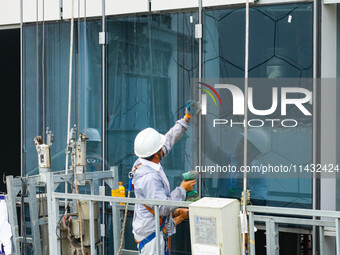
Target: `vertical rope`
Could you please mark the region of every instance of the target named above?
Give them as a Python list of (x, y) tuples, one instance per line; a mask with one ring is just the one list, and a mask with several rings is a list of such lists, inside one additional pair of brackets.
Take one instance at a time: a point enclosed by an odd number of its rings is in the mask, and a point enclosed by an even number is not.
[[(84, 125), (85, 135), (87, 132), (87, 94), (87, 61), (86, 63), (87, 57), (87, 49), (86, 30), (86, 0), (84, 0)], [(85, 166), (85, 173), (86, 171), (86, 164)]]
[[(120, 255), (122, 250), (124, 239), (125, 233), (125, 229), (127, 217), (128, 207), (129, 203), (126, 203), (125, 211), (123, 220), (122, 233), (121, 241), (119, 249), (117, 253), (117, 255)], [(129, 189), (127, 198), (130, 198), (130, 194), (131, 192)]]
[(38, 16), (38, 0), (36, 0), (36, 103), (37, 120), (36, 127), (36, 134), (38, 137), (39, 133), (39, 93), (39, 36), (39, 26), (38, 21), (39, 23)]
[[(86, 42), (87, 44), (86, 35), (86, 0), (84, 0), (84, 130), (85, 136), (87, 133), (87, 93), (86, 95), (87, 91), (87, 63), (86, 61), (87, 51)], [(87, 169), (87, 164), (85, 164), (84, 168), (84, 172), (86, 175)], [(86, 184), (85, 186), (85, 193), (86, 191)]]
[[(86, 91), (87, 87), (86, 76), (87, 73), (86, 72), (87, 67), (86, 64), (86, 41), (87, 43), (86, 36), (86, 0), (84, 0), (84, 132), (86, 136), (87, 130), (87, 115), (86, 117), (87, 111), (87, 104)], [(87, 164), (85, 164), (84, 167), (84, 172), (86, 176), (87, 168)], [(86, 192), (86, 184), (85, 186), (85, 194)]]
[[(74, 0), (72, 0), (72, 14), (71, 21), (70, 40), (70, 47), (69, 66), (69, 80), (68, 99), (68, 113), (67, 132), (67, 147), (69, 147), (70, 132), (71, 106), (72, 86), (72, 67), (73, 47), (73, 39), (74, 19)], [(65, 168), (65, 174), (68, 174), (68, 172), (69, 152), (66, 153)], [(65, 184), (65, 193), (68, 193), (68, 186), (66, 181)], [(65, 213), (67, 213), (67, 199), (65, 199)]]
[[(69, 80), (68, 99), (68, 113), (67, 132), (67, 145), (69, 145), (70, 131), (71, 112), (71, 108), (72, 88), (72, 68), (73, 48), (73, 40), (74, 20), (74, 0), (72, 0), (72, 15), (71, 22), (70, 41), (70, 49), (69, 68)], [(68, 154), (66, 157), (66, 164), (65, 166), (66, 174), (68, 174)]]
[[(203, 145), (202, 140), (203, 140), (202, 136), (203, 126), (203, 121), (202, 116), (200, 113), (198, 116), (198, 164), (202, 166), (202, 151)], [(199, 82), (202, 82), (202, 64), (203, 54), (202, 56), (203, 49), (202, 51), (203, 45), (203, 39), (199, 37), (198, 41), (199, 43), (198, 48), (199, 46), (198, 52), (199, 50), (198, 65), (198, 74)], [(198, 178), (198, 188), (199, 198), (202, 198), (203, 182), (201, 173)], [(198, 10), (199, 22), (200, 26), (202, 26), (202, 7), (203, 1), (199, 0), (199, 12)], [(202, 102), (202, 94), (200, 89), (199, 90), (199, 102), (203, 103)], [(200, 87), (201, 89), (201, 84), (199, 84), (199, 89)]]
[[(249, 53), (249, 0), (246, 0), (246, 19), (245, 24), (246, 22), (245, 35), (245, 75), (244, 92), (245, 96), (244, 105), (244, 120), (245, 124), (244, 133), (244, 167), (246, 167), (248, 163), (247, 160), (247, 144), (248, 138), (247, 140), (248, 118), (248, 75)], [(243, 178), (243, 207), (242, 209), (243, 215), (246, 215), (246, 211), (247, 191), (247, 174), (245, 170)], [(245, 253), (245, 246), (246, 242), (245, 233), (243, 234), (242, 243), (242, 251), (244, 255)]]
[(42, 135), (44, 141), (45, 139), (45, 128), (46, 130), (45, 123), (46, 122), (45, 115), (45, 65), (44, 67), (45, 59), (45, 42), (44, 37), (45, 33), (45, 29), (44, 10), (44, 6), (45, 0), (43, 0), (43, 8), (42, 12), (43, 16), (42, 25), (42, 64), (41, 62), (42, 68), (42, 106), (43, 114), (42, 112), (43, 124), (42, 122), (43, 126)]
[(23, 0), (20, 0), (20, 176), (23, 176), (25, 163), (24, 162), (23, 144), (25, 143), (24, 138), (25, 140), (25, 134), (24, 123), (25, 117), (24, 108), (23, 106), (25, 101), (24, 98), (24, 92), (26, 95), (26, 92), (23, 87), (24, 80), (23, 77), (24, 72), (23, 69), (23, 42), (24, 38), (23, 23)]
[(80, 130), (80, 62), (81, 64), (80, 57), (80, 0), (78, 0), (78, 11), (77, 26), (78, 30), (77, 33), (78, 49), (78, 53), (77, 74), (77, 88), (78, 92), (77, 107), (77, 125)]
[[(102, 166), (102, 171), (105, 171), (106, 163), (105, 165), (106, 159), (106, 39), (107, 41), (106, 34), (106, 26), (105, 5), (105, 0), (102, 0), (102, 33), (103, 31), (105, 37), (105, 41), (102, 45), (102, 94), (101, 111), (102, 109), (101, 115), (102, 113), (101, 119), (102, 127), (101, 125), (102, 135), (102, 143), (101, 145), (102, 149), (101, 154), (102, 152), (102, 161), (101, 168)], [(102, 224), (106, 225), (105, 224), (105, 204), (103, 201), (102, 206)], [(106, 242), (105, 238), (102, 238), (103, 249), (102, 251), (104, 255), (105, 253), (105, 242)], [(103, 179), (101, 185), (103, 186), (105, 185), (104, 181)]]
[[(74, 26), (74, 0), (72, 0), (72, 14), (71, 21), (70, 42), (70, 48), (69, 69), (69, 79), (68, 104), (68, 108), (67, 139), (67, 146), (69, 146), (70, 134), (71, 109), (72, 87), (72, 78), (73, 48)], [(77, 202), (78, 216), (80, 223), (80, 231), (81, 249), (82, 255), (84, 255), (84, 250), (82, 232), (82, 217), (80, 207), (80, 202), (78, 199)], [(74, 181), (75, 183), (76, 194), (79, 194), (79, 191), (77, 179), (77, 174), (76, 170), (75, 159), (73, 159), (73, 167), (75, 179)], [(68, 152), (66, 155), (66, 160), (65, 173), (68, 174)], [(65, 200), (65, 209), (67, 209), (67, 200)], [(65, 187), (65, 191), (67, 194), (67, 183)]]

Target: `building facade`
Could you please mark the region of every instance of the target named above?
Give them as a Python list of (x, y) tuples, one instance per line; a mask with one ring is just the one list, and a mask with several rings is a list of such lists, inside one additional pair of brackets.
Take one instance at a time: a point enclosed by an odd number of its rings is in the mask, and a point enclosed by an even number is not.
[[(133, 141), (138, 131), (150, 126), (164, 133), (184, 114), (185, 102), (191, 99), (199, 100), (202, 95), (198, 81), (214, 84), (219, 82), (236, 84), (242, 90), (245, 65), (245, 2), (236, 0), (228, 2), (219, 0), (187, 1), (137, 0), (125, 2), (88, 0), (84, 1), (74, 1), (74, 19), (72, 73), (71, 125), (76, 124), (79, 131), (90, 128), (98, 130), (102, 140), (92, 149), (98, 164), (91, 170), (102, 170), (105, 165), (118, 166), (120, 181), (127, 185), (129, 172), (136, 158), (133, 152)], [(254, 113), (249, 115), (255, 126), (269, 119), (280, 119), (281, 125), (266, 125), (259, 127), (268, 136), (268, 143), (258, 159), (261, 165), (306, 167), (315, 164), (338, 166), (340, 156), (338, 128), (340, 106), (337, 99), (340, 92), (337, 86), (339, 56), (338, 41), (340, 15), (336, 1), (291, 1), (261, 0), (250, 4), (249, 65), (249, 86), (253, 88), (254, 108), (265, 109), (271, 107), (273, 88), (278, 88), (282, 97), (282, 88), (289, 86), (303, 88), (312, 92), (312, 101), (306, 108), (312, 114), (307, 117), (293, 107), (288, 108), (284, 119), (295, 119), (300, 125), (291, 129), (282, 125), (282, 116), (275, 111), (268, 117), (256, 117)], [(55, 133), (55, 141), (52, 148), (52, 170), (64, 170), (67, 129), (70, 41), (70, 19), (72, 15), (72, 1), (45, 0), (27, 1), (16, 1), (0, 2), (0, 37), (5, 30), (20, 31), (20, 48), (12, 49), (21, 51), (21, 83), (15, 85), (21, 87), (21, 175), (37, 174), (38, 170), (35, 146), (32, 141), (36, 135), (43, 135), (48, 128)], [(244, 117), (232, 115), (233, 101), (231, 94), (220, 92), (222, 107), (216, 108), (213, 101), (208, 98), (208, 113), (193, 120), (188, 131), (162, 164), (173, 188), (181, 183), (181, 173), (198, 167), (231, 165), (239, 144), (243, 140), (244, 124), (230, 125), (231, 121), (241, 123)], [(308, 171), (301, 173), (289, 176), (258, 178), (253, 176), (255, 181), (249, 183), (254, 204), (271, 206), (331, 210), (340, 210), (340, 189), (338, 183), (338, 170), (327, 176)], [(203, 173), (198, 189), (201, 196), (233, 197), (238, 198), (240, 194), (227, 191), (233, 178), (219, 174)], [(176, 254), (186, 254), (190, 251), (188, 225), (183, 224), (178, 229), (173, 245)], [(282, 241), (282, 254), (288, 254), (300, 247), (301, 235), (287, 234)], [(326, 254), (335, 254), (335, 239), (330, 236), (326, 238)], [(214, 119), (225, 119), (229, 124), (213, 128)], [(127, 245), (134, 247), (132, 235), (127, 238)], [(313, 254), (318, 254), (317, 247), (313, 245)], [(107, 243), (108, 251), (112, 242)], [(237, 176), (238, 183), (243, 180)], [(260, 230), (259, 236), (265, 236)]]

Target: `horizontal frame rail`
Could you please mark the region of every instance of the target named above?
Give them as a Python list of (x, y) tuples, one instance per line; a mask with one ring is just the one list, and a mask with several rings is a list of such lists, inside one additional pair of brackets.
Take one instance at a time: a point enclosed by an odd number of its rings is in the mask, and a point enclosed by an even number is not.
[(327, 211), (321, 210), (303, 209), (289, 208), (275, 207), (255, 206), (247, 206), (247, 211), (249, 212), (258, 213), (277, 214), (282, 215), (303, 216), (310, 216), (336, 218), (340, 218), (340, 212), (336, 211)]
[(154, 205), (163, 206), (187, 207), (193, 202), (177, 201), (155, 200), (147, 199), (128, 198), (118, 197), (102, 196), (98, 195), (76, 194), (68, 194), (56, 192), (54, 192), (52, 196), (53, 198), (62, 199), (82, 200), (97, 201), (106, 202), (119, 203), (140, 204)]
[(335, 227), (335, 223), (333, 219), (333, 221), (320, 220), (304, 219), (298, 218), (278, 217), (269, 216), (255, 215), (254, 217), (254, 221), (259, 221), (264, 222), (269, 221), (273, 221), (280, 224), (292, 224), (299, 225), (318, 226), (331, 227)]

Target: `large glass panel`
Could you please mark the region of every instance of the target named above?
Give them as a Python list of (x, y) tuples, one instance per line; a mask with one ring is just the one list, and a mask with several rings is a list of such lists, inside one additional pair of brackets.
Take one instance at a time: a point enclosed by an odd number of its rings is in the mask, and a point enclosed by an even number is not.
[[(184, 116), (184, 107), (187, 100), (191, 99), (190, 88), (190, 79), (197, 77), (198, 51), (197, 41), (194, 37), (194, 27), (197, 22), (197, 15), (193, 13), (179, 13), (175, 14), (167, 14), (109, 19), (107, 26), (109, 35), (108, 52), (108, 118), (107, 122), (108, 150), (108, 156), (109, 164), (118, 166), (119, 172), (119, 179), (127, 188), (128, 180), (128, 173), (137, 158), (134, 154), (134, 139), (138, 132), (147, 127), (152, 127), (164, 134), (174, 125), (175, 121)], [(191, 133), (189, 129), (184, 136), (174, 147), (162, 164), (172, 189), (179, 185), (182, 179), (182, 173), (191, 169), (190, 141)], [(182, 224), (177, 228), (177, 232), (172, 241), (172, 254), (183, 254), (191, 247), (187, 234), (181, 234), (188, 231), (188, 222)], [(126, 246), (132, 249), (137, 249), (129, 228)]]
[[(313, 12), (311, 3), (253, 7), (250, 10), (249, 56), (249, 78), (266, 78), (261, 80), (249, 79), (249, 86), (253, 88), (253, 95), (254, 109), (269, 109), (272, 105), (273, 88), (277, 88), (279, 102), (276, 111), (263, 117), (249, 112), (249, 119), (259, 119), (264, 122), (268, 119), (293, 119), (299, 122), (296, 128), (286, 128), (280, 124), (272, 126), (271, 121), (260, 128), (249, 129), (248, 142), (248, 165), (253, 165), (292, 166), (305, 166), (312, 162), (312, 117), (304, 115), (297, 107), (290, 105), (287, 109), (287, 115), (282, 116), (280, 103), (283, 95), (282, 87), (296, 87), (312, 91), (312, 82), (301, 78), (312, 78), (313, 43)], [(229, 9), (227, 10), (208, 10), (204, 12), (204, 77), (207, 83), (219, 83), (232, 84), (243, 91), (244, 81), (230, 79), (244, 77), (245, 35), (245, 9)], [(243, 163), (243, 125), (237, 124), (231, 127), (231, 121), (243, 122), (244, 117), (234, 113), (233, 103), (236, 99), (225, 89), (218, 89), (224, 106), (215, 107), (213, 101), (208, 97), (208, 112), (204, 117), (203, 136), (204, 150), (203, 165), (234, 165), (240, 167)], [(254, 204), (311, 208), (312, 202), (312, 186), (311, 175), (302, 175), (298, 173), (292, 176), (286, 175), (282, 178), (266, 178), (254, 179), (249, 175), (248, 187), (251, 191), (251, 202)], [(243, 174), (236, 175), (232, 174), (226, 177), (215, 175), (205, 179), (203, 190), (203, 194), (207, 196), (236, 197), (240, 198), (243, 182), (242, 178)], [(216, 118), (228, 120), (228, 124), (213, 128), (211, 124)], [(289, 98), (300, 98), (304, 96), (300, 93), (291, 93)], [(308, 103), (305, 107), (312, 113), (312, 106)], [(297, 78), (288, 80), (274, 80), (279, 78)], [(251, 125), (260, 125), (261, 121), (254, 121)], [(261, 137), (260, 144), (255, 140)]]
[[(23, 73), (25, 109), (24, 117), (25, 137), (25, 173), (30, 175), (38, 173), (36, 150), (32, 139), (37, 135), (45, 136), (47, 126), (56, 135), (52, 148), (52, 171), (65, 169), (65, 153), (67, 133), (68, 92), (69, 70), (70, 22), (61, 22), (59, 23), (46, 23), (43, 31), (42, 25), (38, 25), (38, 32), (36, 25), (25, 25), (23, 42), (24, 50), (24, 73)], [(73, 56), (71, 126), (77, 125), (78, 131), (83, 132), (85, 127), (85, 119), (87, 128), (96, 129), (100, 134), (101, 122), (101, 49), (97, 39), (102, 23), (96, 21), (87, 22), (86, 56), (87, 61), (85, 61), (84, 42), (84, 23), (75, 23)], [(92, 141), (89, 134), (88, 151), (100, 156), (100, 141)], [(42, 34), (44, 34), (44, 50), (43, 45)], [(86, 80), (86, 98), (85, 95), (85, 78)]]

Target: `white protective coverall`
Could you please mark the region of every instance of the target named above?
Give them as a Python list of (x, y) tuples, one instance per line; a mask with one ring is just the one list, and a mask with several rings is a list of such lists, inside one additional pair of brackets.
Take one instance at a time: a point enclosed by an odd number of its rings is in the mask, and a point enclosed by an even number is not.
[[(161, 165), (138, 157), (132, 169), (141, 164), (143, 164), (135, 171), (133, 179), (135, 198), (148, 199), (183, 201), (186, 197), (186, 190), (181, 187), (177, 187), (171, 192), (170, 184)], [(135, 206), (133, 222), (133, 233), (136, 241), (141, 241), (155, 231), (155, 220), (153, 214), (142, 204), (136, 204)], [(164, 157), (166, 157), (174, 145), (184, 134), (188, 127), (187, 123), (183, 119), (179, 119), (176, 123), (166, 134), (166, 141), (163, 147)], [(167, 217), (165, 227), (169, 236), (176, 233), (176, 225), (171, 215), (171, 213), (178, 207), (161, 206), (159, 211), (161, 217)], [(142, 248), (141, 253), (147, 255), (156, 254), (156, 237)], [(161, 254), (164, 254), (164, 239), (161, 237)], [(153, 210), (153, 206), (149, 205), (152, 208)]]

